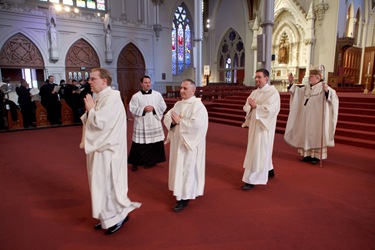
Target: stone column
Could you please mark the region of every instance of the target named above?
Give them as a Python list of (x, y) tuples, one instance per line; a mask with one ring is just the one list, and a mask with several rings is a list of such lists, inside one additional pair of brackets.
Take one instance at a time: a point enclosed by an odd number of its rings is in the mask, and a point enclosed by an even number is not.
[(194, 57), (195, 75), (195, 81), (197, 86), (203, 86), (202, 75), (202, 55), (203, 27), (202, 6), (202, 0), (194, 0), (194, 32), (195, 30), (193, 42), (194, 46), (193, 51), (195, 51), (195, 53), (193, 53)]
[(272, 31), (274, 23), (274, 1), (263, 1), (264, 7), (264, 13), (263, 20), (264, 20), (261, 24), (261, 26), (263, 30), (263, 34), (265, 34), (265, 62), (263, 63), (263, 67), (269, 71), (271, 70), (272, 44)]
[(312, 58), (313, 52), (313, 47), (315, 43), (315, 33), (314, 29), (315, 21), (315, 16), (313, 10), (313, 4), (311, 4), (306, 19), (307, 17), (307, 23), (306, 36), (304, 40), (306, 47), (306, 72), (302, 83), (304, 84), (308, 84), (308, 79), (310, 70), (310, 66), (313, 62)]

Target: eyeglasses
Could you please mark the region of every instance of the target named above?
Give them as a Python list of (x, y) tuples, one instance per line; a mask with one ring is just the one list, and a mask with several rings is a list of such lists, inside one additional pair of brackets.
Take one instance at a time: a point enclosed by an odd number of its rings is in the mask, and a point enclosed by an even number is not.
[(103, 79), (101, 78), (90, 77), (89, 80), (90, 81), (94, 81), (98, 79)]

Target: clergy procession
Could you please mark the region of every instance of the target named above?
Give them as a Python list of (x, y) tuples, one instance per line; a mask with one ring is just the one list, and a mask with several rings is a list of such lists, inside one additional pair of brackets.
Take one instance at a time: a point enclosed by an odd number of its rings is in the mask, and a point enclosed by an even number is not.
[[(206, 156), (206, 136), (208, 129), (208, 112), (201, 99), (195, 96), (196, 84), (192, 79), (182, 80), (180, 91), (181, 100), (177, 101), (171, 109), (166, 112), (166, 104), (161, 94), (151, 89), (151, 77), (143, 76), (140, 80), (141, 90), (133, 95), (129, 107), (130, 111), (134, 118), (134, 124), (131, 148), (127, 158), (127, 137), (126, 133), (127, 121), (126, 113), (119, 91), (111, 88), (112, 78), (110, 72), (103, 68), (96, 68), (91, 70), (89, 82), (93, 95), (87, 94), (84, 100), (86, 111), (81, 118), (83, 124), (82, 139), (80, 146), (86, 153), (89, 184), (91, 193), (92, 215), (98, 222), (93, 229), (104, 229), (107, 235), (117, 232), (129, 219), (129, 212), (141, 207), (141, 203), (130, 200), (128, 196), (128, 164), (132, 165), (130, 169), (137, 172), (139, 166), (149, 169), (166, 160), (164, 145), (170, 143), (168, 187), (177, 201), (172, 210), (178, 212), (184, 210), (190, 201), (204, 195)], [(297, 149), (302, 161), (316, 164), (327, 157), (327, 146), (334, 146), (333, 137), (337, 121), (338, 99), (335, 91), (324, 83), (320, 71), (314, 69), (310, 71), (310, 86), (291, 83), (289, 90), (292, 96), (290, 100), (291, 107), (285, 137), (286, 142)], [(257, 185), (266, 185), (269, 178), (276, 177), (272, 157), (277, 117), (280, 110), (280, 95), (274, 86), (269, 84), (269, 72), (265, 69), (258, 69), (255, 75), (256, 89), (252, 91), (243, 107), (245, 113), (243, 127), (248, 127), (248, 141), (245, 159), (243, 164), (244, 172), (242, 179), (244, 183), (240, 188), (244, 191), (250, 191)], [(168, 133), (165, 139), (162, 122)]]

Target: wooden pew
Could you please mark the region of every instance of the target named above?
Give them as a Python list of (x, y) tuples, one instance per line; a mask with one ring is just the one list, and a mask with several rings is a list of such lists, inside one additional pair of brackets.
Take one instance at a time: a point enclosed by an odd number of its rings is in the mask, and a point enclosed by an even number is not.
[(66, 102), (64, 99), (61, 99), (61, 120), (63, 125), (67, 125), (72, 124), (74, 123), (74, 119), (73, 112), (71, 108)]
[(36, 110), (36, 121), (37, 127), (48, 126), (50, 125), (47, 115), (47, 111), (43, 106), (40, 101), (35, 101), (37, 107)]
[(17, 111), (17, 119), (15, 122), (12, 118), (11, 113), (8, 109), (8, 128), (11, 129), (18, 129), (23, 128), (23, 118), (20, 110), (18, 108)]

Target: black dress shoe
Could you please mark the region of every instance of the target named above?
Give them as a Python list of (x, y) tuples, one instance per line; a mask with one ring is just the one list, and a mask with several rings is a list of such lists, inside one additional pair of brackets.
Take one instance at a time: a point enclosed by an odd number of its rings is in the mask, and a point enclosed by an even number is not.
[(100, 222), (94, 225), (94, 229), (97, 230), (102, 229), (101, 224)]
[(308, 157), (305, 157), (300, 161), (305, 162), (311, 162), (313, 158), (310, 156), (306, 156)]
[(132, 165), (131, 170), (133, 171), (137, 171), (138, 167), (136, 165)]
[(174, 206), (173, 210), (177, 212), (183, 210), (188, 204), (189, 200), (180, 200), (176, 202), (178, 203)]
[(272, 178), (275, 177), (274, 169), (270, 170), (269, 170), (268, 174), (268, 178)]
[(126, 218), (115, 225), (107, 229), (106, 232), (107, 235), (112, 234), (119, 230), (123, 225), (123, 223), (124, 225), (126, 221), (127, 222), (129, 218), (129, 216), (126, 217)]
[(312, 158), (311, 160), (311, 164), (315, 165), (319, 163), (320, 160), (316, 158)]
[(252, 184), (245, 183), (241, 188), (246, 191), (247, 191), (253, 188), (255, 186)]

